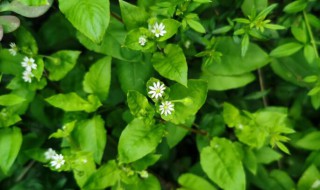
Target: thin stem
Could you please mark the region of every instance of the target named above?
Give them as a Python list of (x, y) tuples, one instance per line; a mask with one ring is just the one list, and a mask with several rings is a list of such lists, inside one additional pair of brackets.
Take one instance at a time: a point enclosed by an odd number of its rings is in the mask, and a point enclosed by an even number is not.
[(33, 161), (30, 162), (24, 169), (21, 173), (16, 179), (15, 182), (18, 182), (22, 180), (27, 173), (35, 163), (34, 159)]
[(208, 136), (208, 132), (204, 130), (200, 130), (194, 129), (193, 128), (182, 125), (176, 125), (179, 127), (183, 129), (187, 130), (196, 134), (198, 134), (204, 136)]
[(319, 58), (318, 49), (317, 51), (316, 41), (314, 40), (314, 36), (311, 29), (306, 13), (305, 9), (303, 12), (303, 15), (306, 23), (307, 29), (310, 37), (310, 41), (313, 47), (316, 57), (317, 58)]
[[(264, 92), (265, 90), (265, 86), (263, 74), (261, 69), (258, 69), (259, 80), (260, 88), (261, 92)], [(268, 101), (266, 96), (263, 96), (262, 98), (264, 107), (267, 107), (268, 105)]]

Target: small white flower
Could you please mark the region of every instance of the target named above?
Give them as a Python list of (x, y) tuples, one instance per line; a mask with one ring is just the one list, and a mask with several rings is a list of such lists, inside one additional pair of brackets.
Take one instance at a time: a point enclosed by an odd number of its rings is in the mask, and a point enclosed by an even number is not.
[(314, 183), (313, 183), (311, 188), (314, 189), (318, 188), (319, 186), (320, 188), (320, 181), (318, 178), (315, 182), (314, 180)]
[(60, 167), (64, 165), (65, 161), (63, 155), (59, 154), (57, 154), (53, 156), (51, 161), (50, 163), (52, 167), (55, 167), (55, 169), (59, 169)]
[(173, 110), (174, 112), (174, 105), (173, 103), (169, 101), (164, 101), (166, 102), (162, 102), (162, 103), (159, 108), (160, 108), (161, 113), (162, 115), (164, 114), (166, 116), (171, 114), (172, 112)]
[(23, 77), (22, 77), (25, 82), (27, 82), (31, 83), (32, 81), (32, 77), (34, 77), (33, 73), (31, 71), (25, 70), (23, 73)]
[(147, 93), (152, 95), (151, 96), (151, 97), (157, 99), (158, 99), (158, 98), (163, 96), (164, 90), (167, 88), (163, 85), (165, 84), (160, 84), (159, 80), (158, 82), (154, 82), (153, 85), (154, 86), (149, 86), (150, 91)]
[(16, 56), (18, 48), (17, 47), (15, 43), (11, 42), (9, 45), (10, 47), (9, 51), (11, 55)]
[(50, 148), (44, 153), (46, 160), (50, 160), (57, 154), (56, 151), (51, 148)]
[(141, 46), (145, 46), (145, 45), (147, 41), (146, 36), (140, 36), (139, 39), (139, 43)]
[(31, 71), (33, 69), (37, 69), (37, 65), (35, 64), (35, 60), (32, 58), (25, 57), (23, 60), (24, 61), (20, 64), (28, 71)]
[(157, 38), (161, 36), (165, 36), (164, 35), (167, 31), (165, 29), (165, 25), (162, 23), (158, 24), (157, 22), (153, 25), (153, 29), (151, 31)]

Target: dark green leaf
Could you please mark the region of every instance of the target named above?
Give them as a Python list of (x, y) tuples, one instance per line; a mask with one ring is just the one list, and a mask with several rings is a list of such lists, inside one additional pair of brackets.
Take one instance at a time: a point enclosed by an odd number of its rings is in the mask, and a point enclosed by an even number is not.
[(122, 18), (127, 29), (129, 30), (140, 27), (147, 26), (147, 21), (149, 17), (148, 13), (142, 8), (136, 6), (126, 2), (122, 0), (119, 1), (120, 5), (120, 6)]
[(191, 173), (188, 173), (181, 175), (178, 179), (179, 184), (183, 187), (189, 190), (197, 190), (201, 189), (206, 190), (216, 190), (216, 188), (211, 184), (203, 178), (199, 176), (195, 175)]

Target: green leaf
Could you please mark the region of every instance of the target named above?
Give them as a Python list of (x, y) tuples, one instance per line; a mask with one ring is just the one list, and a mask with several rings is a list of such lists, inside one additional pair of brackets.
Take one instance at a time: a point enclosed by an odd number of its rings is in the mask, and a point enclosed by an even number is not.
[(215, 137), (210, 143), (210, 146), (203, 148), (200, 154), (200, 161), (202, 168), (209, 178), (219, 186), (223, 189), (231, 190), (232, 189), (244, 190), (246, 182), (245, 179), (245, 175), (243, 167), (240, 159), (236, 149), (232, 143), (232, 142), (228, 140), (223, 138), (219, 138)]
[(161, 190), (161, 186), (157, 178), (152, 175), (149, 174), (148, 178), (142, 179), (141, 178), (136, 182), (138, 183), (129, 184), (125, 184), (125, 189), (136, 190)]
[(127, 29), (129, 30), (145, 26), (147, 26), (147, 20), (149, 19), (149, 15), (148, 14), (144, 9), (131, 4), (126, 2), (122, 0), (119, 1), (120, 6), (121, 14), (123, 21)]
[(76, 122), (77, 121), (71, 121), (73, 122), (69, 122), (63, 125), (62, 129), (58, 129), (57, 132), (54, 133), (49, 136), (49, 138), (63, 138), (68, 137), (73, 130), (75, 126)]
[(18, 122), (22, 120), (21, 119), (19, 115), (15, 113), (10, 109), (3, 108), (0, 113), (0, 128), (4, 127), (8, 127), (13, 125)]
[(205, 33), (206, 31), (206, 30), (203, 26), (198, 20), (190, 19), (186, 19), (188, 25), (194, 30), (200, 33)]
[(100, 59), (91, 66), (89, 70), (85, 75), (83, 83), (83, 88), (85, 92), (90, 93), (91, 93), (98, 96), (101, 101), (103, 101), (107, 99), (109, 92), (110, 85), (111, 79), (111, 57), (108, 56), (101, 59)]
[(137, 118), (131, 121), (122, 132), (119, 140), (118, 149), (119, 155), (119, 159), (121, 163), (128, 163), (133, 162), (141, 158), (155, 150), (155, 149), (160, 142), (163, 136), (164, 132), (164, 128), (162, 125), (150, 126), (146, 125), (143, 120)]
[[(250, 43), (246, 54), (243, 58), (241, 55), (241, 44), (235, 43), (232, 38), (228, 37), (223, 37), (221, 38), (217, 38), (216, 45), (216, 51), (221, 52), (223, 56), (221, 58), (221, 64), (211, 64), (210, 66), (201, 68), (204, 72), (208, 72), (214, 75), (230, 76), (231, 75), (240, 75), (245, 74), (251, 71), (253, 71), (264, 66), (269, 63), (270, 60), (268, 54), (256, 44)], [(252, 79), (252, 75), (250, 78)]]
[(311, 64), (312, 64), (316, 57), (315, 51), (311, 45), (309, 44), (308, 44), (304, 46), (304, 56), (308, 63)]
[(318, 81), (318, 76), (314, 75), (311, 75), (306, 77), (302, 80), (305, 82), (310, 83), (316, 83), (314, 82)]
[(229, 75), (231, 76), (225, 75), (218, 75), (214, 74), (204, 71), (201, 76), (201, 78), (208, 81), (208, 89), (211, 90), (215, 90), (219, 91), (232, 89), (241, 87), (246, 85), (254, 81), (255, 80), (255, 76), (251, 73), (247, 73), (239, 75)]
[(148, 62), (140, 61), (141, 62), (136, 62), (118, 61), (116, 64), (117, 71), (117, 75), (118, 75), (121, 87), (124, 92), (128, 92), (130, 90), (135, 90), (141, 92), (139, 93), (144, 93), (145, 91), (145, 85), (151, 76), (153, 72), (152, 64)]
[(295, 38), (297, 40), (302, 43), (306, 43), (308, 40), (308, 35), (306, 30), (305, 27), (301, 28), (302, 27), (292, 26), (291, 28), (291, 32)]
[(64, 0), (59, 0), (59, 7), (62, 13), (66, 15), (67, 19), (71, 22), (74, 27), (91, 40), (96, 43), (100, 43), (102, 40), (107, 28), (109, 24), (110, 16), (110, 5), (109, 0), (89, 0), (91, 1), (83, 0), (70, 0), (66, 1)]
[(169, 121), (175, 124), (187, 124), (191, 119), (192, 121), (193, 117), (202, 106), (205, 102), (207, 95), (207, 84), (205, 81), (201, 80), (188, 80), (188, 88), (180, 84), (176, 84), (172, 86), (170, 86), (170, 93), (169, 95), (170, 99), (175, 100), (181, 100), (181, 102), (179, 102), (175, 103), (174, 108), (173, 116), (170, 118), (173, 118)]
[[(165, 27), (164, 30), (167, 32), (164, 35), (159, 38), (158, 37), (158, 41), (164, 41), (170, 38), (177, 33), (178, 28), (180, 27), (180, 23), (177, 21), (173, 19), (164, 19), (158, 24), (163, 23)], [(152, 26), (154, 24), (153, 22)]]
[(40, 6), (29, 6), (24, 4), (20, 2), (22, 0), (14, 0), (9, 4), (5, 4), (5, 8), (3, 6), (3, 9), (7, 9), (6, 10), (15, 12), (16, 13), (25, 17), (32, 18), (38, 17), (44, 14), (51, 6), (53, 2), (53, 0), (48, 0), (48, 4)]
[[(125, 41), (125, 45), (129, 48), (133, 50), (152, 51), (154, 51), (155, 47), (155, 41), (149, 39), (152, 37), (152, 34), (148, 29), (144, 28), (138, 28), (130, 31), (127, 35)], [(145, 37), (147, 41), (144, 46), (139, 43), (139, 38), (141, 37)]]
[(258, 163), (267, 164), (269, 164), (273, 162), (281, 159), (282, 157), (282, 155), (276, 151), (269, 147), (263, 147), (255, 151), (255, 153), (257, 160)]
[(160, 158), (162, 156), (159, 154), (149, 154), (140, 159), (132, 163), (132, 167), (136, 170), (140, 171), (145, 170), (150, 166), (154, 165)]
[(14, 34), (16, 38), (16, 43), (18, 47), (23, 47), (20, 49), (23, 53), (30, 54), (30, 50), (32, 54), (37, 55), (38, 53), (38, 46), (36, 41), (32, 34), (25, 28), (22, 26), (20, 26), (14, 33)]
[(87, 151), (92, 153), (94, 159), (97, 164), (100, 164), (106, 144), (107, 136), (106, 131), (104, 125), (104, 120), (98, 115), (97, 115), (92, 118), (87, 120), (77, 122), (76, 126), (73, 131), (72, 135), (76, 142), (83, 151)]
[(258, 164), (256, 156), (251, 148), (245, 147), (243, 147), (243, 151), (245, 156), (244, 155), (243, 162), (244, 166), (253, 174), (256, 175), (258, 167)]
[(48, 0), (16, 0), (26, 5), (31, 6), (38, 6), (45, 5), (49, 5), (49, 4)]
[(46, 60), (45, 67), (49, 72), (49, 79), (52, 81), (58, 81), (65, 77), (74, 67), (80, 54), (80, 51), (62, 50), (50, 55), (51, 58)]
[(304, 172), (298, 182), (297, 189), (298, 190), (314, 189), (318, 189), (319, 187), (319, 185), (318, 184), (316, 188), (312, 188), (313, 184), (319, 183), (320, 175), (320, 173), (316, 166), (312, 165), (310, 165)]
[(41, 81), (41, 80), (43, 74), (44, 68), (44, 63), (43, 58), (39, 57), (37, 57), (35, 58), (35, 62), (37, 65), (37, 69), (33, 70), (34, 77), (39, 81)]
[(272, 189), (278, 189), (280, 188), (286, 190), (291, 189), (295, 189), (295, 184), (291, 178), (290, 178), (289, 174), (281, 170), (272, 170), (271, 174), (270, 172), (270, 177), (274, 182), (272, 186)]
[(245, 56), (247, 51), (248, 51), (249, 44), (250, 42), (248, 33), (247, 35), (246, 33), (243, 37), (241, 44), (241, 56), (243, 57)]
[(240, 111), (237, 108), (230, 104), (226, 102), (223, 105), (223, 117), (225, 122), (228, 126), (229, 127), (234, 127), (238, 125), (241, 121)]
[(2, 26), (4, 34), (5, 33), (9, 33), (15, 31), (20, 25), (20, 20), (15, 16), (7, 15), (3, 15), (5, 16), (0, 16), (0, 25)]
[[(172, 148), (177, 145), (180, 141), (182, 141), (184, 137), (188, 134), (189, 131), (184, 128), (178, 127), (180, 126), (175, 125), (170, 122), (169, 122), (167, 123), (166, 124), (167, 132), (168, 134), (166, 136), (167, 143), (170, 148)], [(189, 118), (184, 125), (183, 123), (183, 127), (186, 127), (191, 128), (192, 124), (193, 124), (195, 117), (189, 117)]]
[(314, 109), (319, 109), (320, 105), (320, 93), (316, 93), (318, 94), (313, 94), (315, 95), (311, 96), (311, 103)]
[(187, 86), (187, 76), (188, 68), (185, 56), (182, 49), (177, 45), (172, 44), (168, 44), (164, 49), (164, 54), (160, 53), (154, 53), (151, 61), (156, 71), (158, 71), (160, 75), (171, 80), (173, 80), (185, 86)]
[(25, 99), (17, 95), (13, 94), (8, 94), (4, 95), (1, 95), (0, 98), (0, 105), (3, 106), (10, 106), (22, 103), (24, 100), (25, 102)]
[(259, 12), (266, 8), (268, 4), (268, 1), (266, 0), (246, 0), (242, 3), (241, 8), (242, 12), (247, 16), (251, 15), (253, 13)]
[(88, 49), (98, 53), (100, 53), (111, 56), (118, 59), (127, 61), (134, 62), (140, 61), (141, 57), (141, 52), (137, 51), (134, 51), (124, 46), (125, 40), (127, 33), (123, 24), (119, 21), (112, 17), (111, 17), (109, 25), (102, 41), (99, 45), (95, 43), (84, 35), (79, 32), (77, 33), (77, 37), (80, 42), (81, 43)]
[(121, 170), (119, 170), (115, 160), (111, 160), (106, 164), (103, 165), (94, 173), (90, 177), (85, 184), (83, 189), (85, 190), (100, 189), (105, 189), (105, 188), (113, 186), (120, 178)]
[(283, 57), (291, 55), (295, 53), (304, 47), (303, 46), (303, 45), (299, 43), (294, 42), (290, 42), (279, 46), (270, 52), (270, 56), (277, 57)]
[[(92, 96), (88, 96), (89, 102), (83, 99), (75, 93), (73, 91), (72, 93), (64, 94), (60, 94), (54, 95), (50, 97), (45, 99), (48, 103), (55, 107), (62, 109), (65, 111), (81, 111), (92, 112), (96, 110), (97, 108), (101, 106), (101, 103), (96, 101), (93, 101), (94, 100), (93, 96)], [(90, 101), (90, 97), (91, 97), (92, 102)]]
[(136, 117), (148, 118), (150, 122), (153, 118), (155, 112), (153, 107), (149, 104), (148, 100), (145, 96), (140, 93), (136, 91), (129, 91), (127, 94), (127, 96), (128, 106), (132, 115)]
[(22, 135), (20, 129), (16, 127), (11, 127), (13, 128), (6, 128), (0, 129), (0, 155), (1, 159), (0, 160), (0, 167), (1, 171), (5, 174), (9, 174), (8, 173), (18, 154), (22, 143)]
[(304, 10), (307, 6), (308, 2), (304, 0), (298, 0), (294, 1), (288, 4), (284, 7), (284, 12), (288, 13), (290, 14), (299, 12)]
[(71, 158), (73, 161), (71, 166), (73, 171), (74, 177), (79, 187), (82, 188), (91, 175), (96, 171), (95, 163), (92, 157), (92, 154), (88, 152), (75, 152), (77, 153), (73, 154)]
[(320, 148), (320, 132), (316, 131), (309, 133), (300, 139), (295, 143), (295, 145), (301, 148), (309, 150), (319, 150)]
[(178, 179), (179, 184), (183, 187), (189, 190), (201, 190), (199, 189), (208, 190), (216, 190), (216, 188), (211, 184), (203, 178), (194, 174), (190, 173), (184, 173), (186, 174), (182, 174)]

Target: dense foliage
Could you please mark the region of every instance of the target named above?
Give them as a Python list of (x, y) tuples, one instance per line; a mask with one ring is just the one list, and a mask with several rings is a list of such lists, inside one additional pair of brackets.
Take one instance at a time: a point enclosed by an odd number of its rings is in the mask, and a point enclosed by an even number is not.
[(201, 190), (225, 189), (230, 190), (259, 189), (292, 190), (320, 189), (320, 134), (319, 130), (320, 86), (320, 61), (318, 52), (320, 25), (320, 3), (315, 0), (276, 1), (255, 0), (84, 0), (0, 0), (0, 189), (11, 190), (69, 189), (156, 190), (162, 189)]

